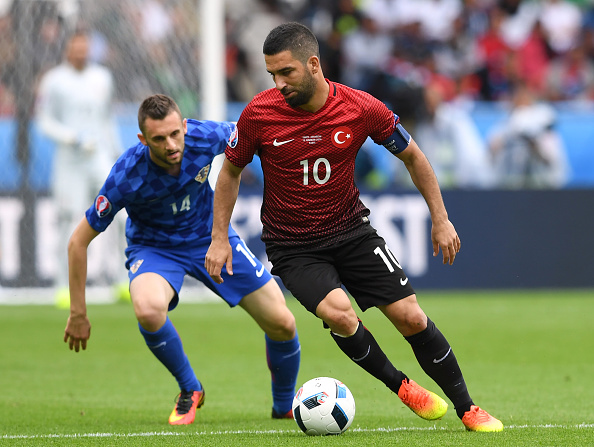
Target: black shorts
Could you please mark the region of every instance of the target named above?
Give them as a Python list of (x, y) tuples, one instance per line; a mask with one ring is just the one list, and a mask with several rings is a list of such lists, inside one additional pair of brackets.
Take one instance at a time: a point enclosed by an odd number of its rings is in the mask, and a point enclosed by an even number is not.
[(372, 227), (370, 232), (324, 248), (309, 249), (297, 252), (292, 250), (284, 252), (278, 246), (268, 252), (269, 259), (273, 265), (271, 272), (280, 277), (286, 287), (300, 302), (304, 307), (315, 315), (316, 308), (329, 292), (343, 285), (353, 297), (363, 312), (371, 307), (390, 304), (415, 293), (403, 270), (383, 239)]

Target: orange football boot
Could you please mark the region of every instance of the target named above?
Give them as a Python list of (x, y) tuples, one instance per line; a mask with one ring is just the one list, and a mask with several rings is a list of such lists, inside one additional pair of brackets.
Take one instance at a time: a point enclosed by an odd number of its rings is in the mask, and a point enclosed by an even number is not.
[(195, 418), (196, 410), (204, 404), (205, 394), (204, 390), (199, 391), (181, 391), (177, 399), (176, 405), (169, 418), (169, 424), (174, 425), (187, 425), (193, 423)]

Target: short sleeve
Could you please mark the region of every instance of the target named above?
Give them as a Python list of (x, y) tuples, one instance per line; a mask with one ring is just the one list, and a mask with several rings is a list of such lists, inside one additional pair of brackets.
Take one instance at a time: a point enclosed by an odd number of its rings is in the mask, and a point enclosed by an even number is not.
[(260, 146), (258, 127), (259, 129), (257, 115), (251, 102), (243, 111), (238, 121), (235, 135), (229, 139), (225, 152), (227, 159), (234, 165), (238, 167), (243, 168), (252, 161), (254, 155), (258, 150)]
[(399, 118), (381, 101), (369, 95), (370, 99), (367, 103), (367, 109), (364, 116), (365, 118), (369, 136), (372, 138), (375, 143), (380, 144), (388, 138), (394, 131)]
[(87, 210), (85, 214), (87, 221), (92, 228), (99, 232), (103, 232), (111, 223), (119, 210), (125, 207), (125, 199), (123, 194), (127, 184), (125, 180), (125, 164), (120, 159), (114, 166), (100, 190), (93, 203)]
[(187, 145), (192, 147), (199, 148), (202, 153), (207, 154), (213, 157), (224, 152), (227, 146), (229, 140), (236, 131), (236, 124), (232, 122), (202, 121), (197, 121), (192, 119), (188, 119), (188, 131), (185, 138)]

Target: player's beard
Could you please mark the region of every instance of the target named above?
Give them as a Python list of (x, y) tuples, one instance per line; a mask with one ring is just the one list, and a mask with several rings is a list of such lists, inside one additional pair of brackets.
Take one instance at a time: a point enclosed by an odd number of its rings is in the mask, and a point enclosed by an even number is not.
[(160, 166), (164, 168), (169, 167), (181, 166), (182, 161), (183, 159), (184, 149), (183, 147), (180, 149), (176, 149), (175, 153), (179, 153), (180, 157), (179, 156), (179, 161), (172, 161), (168, 156), (170, 152), (166, 150), (164, 151), (160, 151), (150, 148), (151, 154), (151, 158)]
[[(316, 86), (316, 80), (310, 72), (306, 70), (305, 73), (304, 78), (298, 87), (293, 90), (297, 93), (289, 98), (285, 98), (285, 100), (289, 106), (296, 108), (308, 103), (313, 96), (315, 92)], [(281, 92), (283, 93), (284, 88)]]

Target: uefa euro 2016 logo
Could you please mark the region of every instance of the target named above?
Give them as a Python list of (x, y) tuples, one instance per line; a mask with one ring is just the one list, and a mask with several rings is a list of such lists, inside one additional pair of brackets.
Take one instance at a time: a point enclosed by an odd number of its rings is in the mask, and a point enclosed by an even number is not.
[(236, 125), (234, 123), (233, 128), (233, 129), (229, 137), (227, 144), (229, 147), (233, 148), (237, 145), (238, 139), (238, 129)]
[(95, 208), (97, 215), (101, 218), (107, 216), (111, 211), (112, 210), (112, 206), (107, 197), (103, 195), (99, 195), (96, 199), (95, 204)]

